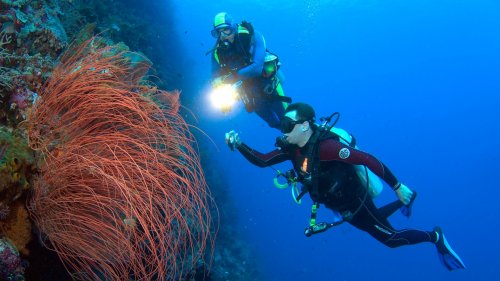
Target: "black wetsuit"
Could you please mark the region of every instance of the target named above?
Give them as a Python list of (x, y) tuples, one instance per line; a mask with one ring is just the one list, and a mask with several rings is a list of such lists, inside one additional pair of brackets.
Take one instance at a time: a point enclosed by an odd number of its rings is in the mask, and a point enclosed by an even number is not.
[[(332, 133), (326, 138), (319, 139), (319, 173), (316, 192), (311, 189), (309, 193), (313, 201), (323, 204), (327, 207), (343, 214), (351, 214), (347, 222), (359, 229), (366, 232), (379, 241), (389, 247), (396, 247), (424, 242), (432, 242), (436, 240), (436, 233), (411, 229), (395, 230), (388, 221), (387, 218), (395, 209), (403, 205), (399, 202), (390, 204), (379, 209), (375, 205), (372, 199), (367, 193), (366, 188), (357, 175), (354, 165), (364, 165), (391, 186), (395, 186), (399, 182), (388, 168), (374, 156), (343, 144)], [(291, 160), (295, 170), (299, 176), (299, 181), (304, 185), (310, 185), (306, 178), (307, 174), (304, 170), (304, 159), (308, 157), (309, 146), (313, 145), (310, 140), (303, 148), (292, 146), (282, 150), (278, 149), (266, 154), (261, 153), (244, 144), (239, 145), (238, 149), (248, 161), (260, 167), (265, 167), (286, 161)]]

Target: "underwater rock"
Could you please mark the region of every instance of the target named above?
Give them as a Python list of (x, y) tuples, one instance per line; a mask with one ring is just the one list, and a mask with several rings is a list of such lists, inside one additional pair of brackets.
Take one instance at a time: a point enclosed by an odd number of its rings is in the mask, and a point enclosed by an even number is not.
[[(9, 214), (5, 220), (0, 221), (0, 237), (7, 237), (12, 244), (19, 252), (25, 256), (29, 255), (29, 249), (28, 251), (27, 246), (30, 241), (32, 237), (31, 232), (32, 228), (28, 213), (23, 203), (18, 200), (11, 206), (11, 210)], [(0, 203), (4, 206), (6, 204)]]
[(22, 89), (16, 89), (16, 92), (12, 95), (11, 96), (10, 100), (11, 108), (14, 107), (23, 110), (34, 103), (38, 97), (38, 95), (34, 92), (33, 92), (28, 89), (24, 89), (20, 88)]
[(8, 206), (22, 195), (24, 191), (28, 190), (29, 186), (29, 181), (35, 168), (34, 165), (34, 159), (32, 150), (28, 146), (27, 140), (11, 129), (4, 127), (0, 127), (0, 202), (2, 202)]
[(0, 7), (4, 6), (11, 7), (21, 7), (25, 5), (28, 1), (29, 0), (0, 0)]
[(18, 46), (21, 45), (31, 44), (31, 48), (30, 53), (40, 53), (44, 55), (48, 54), (55, 59), (64, 49), (68, 43), (66, 32), (57, 16), (57, 12), (54, 10), (43, 10), (26, 16), (26, 22), (25, 27), (23, 27), (18, 40)]
[(19, 10), (17, 10), (15, 11), (17, 20), (21, 22), (23, 24), (25, 24), (28, 20), (28, 16), (26, 14)]
[(6, 7), (0, 5), (0, 124), (5, 126), (14, 127), (26, 118), (26, 112), (31, 106), (37, 93), (53, 68), (54, 62), (67, 44), (67, 36), (57, 16), (59, 12), (57, 7), (50, 7), (36, 4), (37, 2), (32, 2), (28, 5), (23, 6), (19, 1), (17, 5)]
[(24, 275), (24, 268), (20, 257), (18, 252), (14, 246), (6, 239), (1, 238), (0, 241), (0, 280), (24, 280), (23, 273)]

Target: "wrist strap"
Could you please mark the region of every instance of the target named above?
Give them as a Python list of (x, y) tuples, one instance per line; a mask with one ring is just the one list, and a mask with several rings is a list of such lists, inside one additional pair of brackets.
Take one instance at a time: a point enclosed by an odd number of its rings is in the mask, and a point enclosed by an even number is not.
[(397, 191), (401, 186), (402, 185), (399, 181), (395, 186), (392, 187), (393, 191)]

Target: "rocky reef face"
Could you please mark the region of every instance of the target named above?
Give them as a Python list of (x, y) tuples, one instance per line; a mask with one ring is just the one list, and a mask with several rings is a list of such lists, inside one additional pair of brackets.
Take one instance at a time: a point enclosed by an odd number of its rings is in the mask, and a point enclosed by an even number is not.
[[(34, 160), (34, 153), (29, 149), (24, 128), (22, 124), (34, 102), (38, 97), (37, 93), (50, 73), (57, 58), (67, 45), (68, 39), (64, 29), (58, 17), (61, 13), (56, 4), (43, 1), (13, 1), (1, 0), (0, 5), (0, 234), (3, 238), (4, 244), (9, 243), (14, 248), (16, 253), (20, 252), (22, 256), (27, 256), (29, 252), (27, 246), (31, 238), (31, 224), (24, 202), (29, 191), (31, 179), (36, 172)], [(15, 270), (16, 276), (22, 273), (14, 263), (16, 259), (7, 257), (1, 266), (2, 276), (9, 276), (9, 271)], [(5, 246), (3, 254), (10, 248)], [(14, 251), (9, 251), (12, 258)]]
[(58, 57), (68, 44), (68, 38), (59, 17), (62, 13), (56, 1), (18, 1), (0, 0), (0, 7), (0, 239), (0, 280), (24, 280), (24, 271), (28, 264), (28, 258), (30, 254), (29, 243), (33, 240), (32, 225), (25, 204), (26, 199), (29, 194), (32, 180), (37, 171), (34, 152), (29, 147), (23, 122), (38, 97), (38, 93), (55, 65)]
[(68, 40), (64, 29), (58, 18), (59, 10), (45, 6), (39, 1), (11, 1), (1, 0), (0, 6), (0, 124), (13, 127), (26, 118), (26, 111), (33, 103), (41, 86), (53, 67), (55, 61), (67, 44)]

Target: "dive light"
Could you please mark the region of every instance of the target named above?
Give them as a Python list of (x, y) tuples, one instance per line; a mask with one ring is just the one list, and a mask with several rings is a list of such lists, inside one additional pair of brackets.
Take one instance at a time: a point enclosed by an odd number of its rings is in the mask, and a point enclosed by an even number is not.
[(212, 103), (214, 107), (220, 110), (224, 113), (231, 111), (234, 105), (239, 97), (237, 90), (242, 84), (241, 79), (233, 84), (221, 84), (217, 86), (212, 90), (210, 98)]
[(316, 234), (324, 232), (335, 225), (335, 224), (323, 222), (317, 224), (315, 224), (308, 227), (304, 230), (304, 233), (306, 237), (309, 237), (313, 235), (314, 234)]

